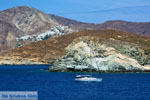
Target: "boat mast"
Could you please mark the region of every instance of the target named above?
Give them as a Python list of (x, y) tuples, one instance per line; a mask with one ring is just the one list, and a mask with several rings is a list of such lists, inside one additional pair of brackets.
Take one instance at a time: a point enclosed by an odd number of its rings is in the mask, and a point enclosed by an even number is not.
[(92, 75), (92, 48), (90, 48), (90, 63), (91, 61), (90, 67), (91, 77)]

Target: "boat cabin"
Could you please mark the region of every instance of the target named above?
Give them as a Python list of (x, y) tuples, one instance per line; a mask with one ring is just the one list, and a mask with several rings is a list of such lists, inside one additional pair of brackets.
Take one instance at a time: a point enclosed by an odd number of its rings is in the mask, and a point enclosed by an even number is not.
[(77, 75), (76, 78), (82, 78), (87, 77), (91, 77), (91, 75)]

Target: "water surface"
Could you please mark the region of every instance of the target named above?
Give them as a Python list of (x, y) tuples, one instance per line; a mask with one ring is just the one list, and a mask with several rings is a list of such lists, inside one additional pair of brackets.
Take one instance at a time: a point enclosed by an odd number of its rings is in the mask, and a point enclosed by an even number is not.
[(30, 66), (0, 66), (0, 91), (38, 91), (39, 99), (40, 100), (150, 100), (150, 74), (148, 73), (106, 73), (102, 74), (94, 73), (94, 76), (103, 78), (103, 80), (101, 83), (93, 82), (75, 82), (74, 80), (76, 75), (82, 73), (60, 72), (52, 72), (46, 71), (41, 69), (50, 67), (48, 65), (44, 65), (36, 66), (38, 65)]

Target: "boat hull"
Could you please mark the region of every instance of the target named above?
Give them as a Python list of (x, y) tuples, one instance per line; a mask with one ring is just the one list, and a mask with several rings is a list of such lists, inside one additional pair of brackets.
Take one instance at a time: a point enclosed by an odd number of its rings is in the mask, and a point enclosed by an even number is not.
[(101, 82), (102, 80), (102, 78), (92, 78), (94, 77), (89, 78), (85, 77), (86, 78), (76, 78), (75, 81), (81, 81), (94, 82)]

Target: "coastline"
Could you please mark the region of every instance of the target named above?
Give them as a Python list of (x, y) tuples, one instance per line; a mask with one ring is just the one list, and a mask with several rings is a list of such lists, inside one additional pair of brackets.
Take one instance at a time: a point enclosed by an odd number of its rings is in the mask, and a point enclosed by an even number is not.
[(4, 65), (0, 65), (1, 66), (37, 66), (35, 65), (40, 66), (40, 65), (45, 66), (43, 65), (49, 66), (47, 65), (51, 66), (51, 64), (2, 64)]
[[(138, 69), (138, 71), (134, 70), (129, 70), (127, 71), (93, 71), (93, 73), (150, 73), (150, 70), (139, 71)], [(48, 68), (44, 68), (41, 70), (43, 70), (51, 72), (76, 72), (74, 73), (78, 72), (81, 73), (79, 72), (84, 73), (90, 73), (90, 70), (86, 71), (82, 71), (72, 70), (51, 70)], [(14, 65), (13, 63), (13, 65), (5, 64), (4, 65), (0, 65), (0, 67), (3, 66), (51, 66), (51, 64), (23, 64), (17, 65), (19, 64)]]
[[(150, 73), (150, 70), (140, 71), (131, 70), (129, 71), (93, 71), (93, 73)], [(73, 71), (69, 70), (65, 70), (67, 71), (61, 70), (56, 70), (58, 71), (54, 70), (45, 69), (46, 71), (55, 72), (77, 72), (90, 73), (90, 71), (79, 71), (73, 70), (75, 71), (71, 70)]]

